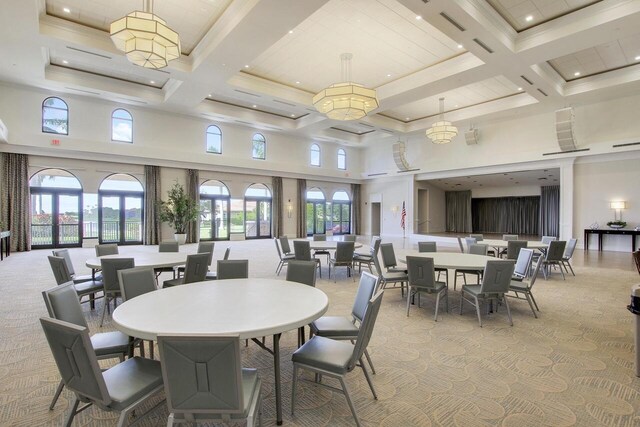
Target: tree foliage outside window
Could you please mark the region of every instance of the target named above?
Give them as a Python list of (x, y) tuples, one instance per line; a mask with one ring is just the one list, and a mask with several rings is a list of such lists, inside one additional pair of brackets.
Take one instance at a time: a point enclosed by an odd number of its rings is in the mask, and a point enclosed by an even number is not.
[(62, 99), (55, 97), (49, 97), (44, 100), (42, 106), (42, 132), (49, 133), (68, 135), (68, 106)]
[(261, 134), (257, 133), (253, 135), (252, 144), (252, 155), (253, 159), (257, 159), (264, 160), (266, 159), (266, 138)]
[(207, 153), (222, 154), (222, 135), (221, 131), (219, 127), (214, 125), (207, 126), (206, 135), (206, 149)]

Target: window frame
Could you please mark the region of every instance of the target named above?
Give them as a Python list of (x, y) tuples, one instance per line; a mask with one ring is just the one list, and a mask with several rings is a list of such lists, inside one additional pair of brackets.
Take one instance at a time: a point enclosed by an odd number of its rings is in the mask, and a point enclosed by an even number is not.
[[(127, 110), (123, 108), (117, 108), (112, 111), (111, 118), (111, 141), (114, 142), (133, 143), (133, 125), (134, 123), (132, 114)], [(118, 118), (116, 119), (124, 121), (129, 120), (131, 125), (131, 141), (120, 139), (114, 139), (114, 114), (118, 111), (123, 111), (127, 113), (130, 119), (124, 119)]]
[[(266, 160), (266, 158), (267, 152), (266, 154), (267, 148), (266, 139), (264, 135), (260, 133), (255, 133), (252, 138), (252, 159), (257, 160)], [(255, 154), (255, 146), (256, 142), (258, 142), (262, 144), (263, 148), (263, 157), (256, 157)], [(258, 137), (262, 139), (260, 140), (255, 138)]]
[[(221, 128), (214, 124), (212, 124), (207, 126), (205, 133), (205, 152), (208, 154), (216, 154), (221, 155), (223, 148), (223, 136)], [(219, 151), (209, 151), (209, 143), (208, 139), (209, 134), (214, 135), (219, 135)], [(218, 134), (209, 131), (212, 127), (218, 130)]]
[[(320, 146), (316, 143), (313, 143), (310, 147), (309, 153), (310, 157), (309, 159), (310, 161), (310, 166), (317, 167), (321, 167), (322, 162), (321, 159), (321, 150)], [(313, 154), (316, 150), (317, 151), (318, 159), (318, 163), (316, 164), (313, 163)]]
[[(342, 148), (338, 148), (337, 153), (337, 169), (342, 170), (347, 170), (347, 157), (346, 152), (347, 151)], [(340, 162), (341, 156), (344, 160), (344, 167), (340, 167)]]
[[(45, 133), (57, 135), (64, 135), (68, 136), (70, 127), (70, 120), (69, 107), (67, 103), (61, 97), (51, 96), (44, 99), (42, 103), (41, 114), (41, 127), (42, 133)], [(45, 105), (46, 101), (50, 99), (57, 99), (65, 105), (66, 109), (64, 109), (66, 112), (66, 122), (67, 124), (66, 129), (66, 133), (62, 133), (53, 131), (49, 131), (45, 130), (45, 122), (44, 124), (45, 116), (45, 108), (49, 109), (53, 109), (63, 111), (61, 108), (48, 106)]]

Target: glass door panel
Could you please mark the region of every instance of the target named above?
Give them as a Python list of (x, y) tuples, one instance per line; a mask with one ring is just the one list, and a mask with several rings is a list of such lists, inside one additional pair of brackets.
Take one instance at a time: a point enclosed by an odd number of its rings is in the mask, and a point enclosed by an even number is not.
[(31, 226), (32, 246), (52, 246), (54, 242), (53, 241), (53, 195), (36, 193), (31, 195), (32, 224)]
[(350, 204), (342, 204), (341, 227), (341, 232), (344, 234), (349, 234), (350, 232), (350, 208), (351, 208)]
[(313, 235), (315, 230), (315, 216), (314, 203), (310, 202), (307, 202), (306, 207), (306, 227), (307, 235)]
[(215, 229), (214, 238), (219, 239), (229, 239), (229, 200), (223, 199), (215, 200), (215, 209), (214, 213), (215, 217)]
[(134, 197), (124, 197), (124, 242), (142, 242), (142, 199), (136, 196)]
[(200, 199), (200, 209), (201, 213), (200, 222), (200, 230), (199, 234), (201, 239), (205, 240), (209, 240), (213, 238), (213, 231), (212, 220), (213, 216), (212, 209), (212, 200), (206, 199)]
[(79, 211), (80, 203), (80, 195), (73, 195), (59, 194), (57, 202), (57, 245), (60, 246), (79, 245), (80, 241), (80, 215)]
[(245, 223), (246, 237), (258, 237), (258, 217), (257, 206), (258, 202), (254, 200), (245, 200)]
[(315, 203), (315, 234), (325, 234), (325, 214), (324, 203), (320, 202), (321, 203)]
[(112, 242), (116, 243), (120, 241), (120, 196), (103, 196), (100, 197), (101, 205), (101, 228), (100, 232), (101, 236), (101, 242), (107, 243)]
[(259, 214), (259, 236), (264, 237), (270, 237), (271, 233), (271, 201), (260, 201)]

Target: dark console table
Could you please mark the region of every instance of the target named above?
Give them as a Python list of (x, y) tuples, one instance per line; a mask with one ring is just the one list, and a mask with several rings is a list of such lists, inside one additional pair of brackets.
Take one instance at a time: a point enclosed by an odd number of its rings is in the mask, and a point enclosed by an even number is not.
[(9, 256), (10, 254), (10, 240), (11, 232), (9, 231), (0, 231), (0, 260), (3, 260), (4, 256)]
[(584, 229), (584, 250), (589, 250), (589, 235), (596, 235), (598, 244), (598, 250), (602, 252), (603, 242), (603, 235), (627, 235), (631, 236), (632, 246), (632, 252), (636, 252), (636, 237), (640, 235), (640, 231), (636, 230), (622, 229)]

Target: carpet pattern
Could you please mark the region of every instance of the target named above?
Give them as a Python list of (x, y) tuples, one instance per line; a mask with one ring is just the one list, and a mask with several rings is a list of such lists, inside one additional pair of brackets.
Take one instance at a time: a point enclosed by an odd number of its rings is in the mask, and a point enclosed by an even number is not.
[[(460, 293), (450, 291), (450, 313), (441, 308), (438, 322), (433, 321), (434, 298), (423, 295), (421, 308), (412, 305), (410, 317), (405, 317), (405, 301), (398, 290), (387, 289), (369, 350), (378, 374), (372, 377), (380, 399), (374, 401), (362, 372), (356, 370), (346, 377), (358, 413), (364, 426), (614, 426), (625, 427), (640, 426), (640, 380), (634, 373), (633, 317), (626, 309), (631, 285), (640, 281), (636, 273), (629, 269), (600, 268), (587, 265), (575, 267), (577, 276), (563, 281), (559, 274), (537, 281), (533, 290), (541, 311), (535, 320), (526, 301), (510, 300), (514, 326), (509, 326), (504, 308), (483, 318), (483, 328), (479, 327), (474, 308), (465, 303), (463, 314), (459, 316)], [(47, 314), (40, 292), (55, 284), (46, 256), (51, 253), (44, 250), (13, 254), (0, 264), (2, 270), (0, 317), (0, 426), (61, 426), (72, 402), (72, 394), (65, 390), (53, 411), (47, 409), (60, 377), (37, 319)], [(305, 383), (299, 384), (296, 416), (290, 416), (291, 378), (291, 353), (296, 349), (296, 332), (284, 333), (281, 346), (283, 412), (285, 426), (350, 426), (355, 425), (343, 396)], [(231, 246), (231, 259), (249, 258), (251, 277), (275, 277), (276, 255), (271, 240), (217, 243), (214, 258), (220, 259), (226, 247)], [(263, 381), (263, 425), (276, 425), (272, 357), (252, 344), (243, 349), (243, 366), (257, 368)], [(346, 277), (344, 269), (339, 269), (337, 284), (326, 278), (327, 269), (323, 262), (323, 276), (316, 285), (330, 296), (329, 315), (349, 315), (358, 282)], [(76, 416), (75, 426), (115, 426), (118, 415), (92, 408)], [(88, 273), (83, 261), (94, 254), (92, 249), (70, 249), (77, 273)], [(91, 332), (100, 332), (101, 299), (93, 311), (83, 304)], [(144, 426), (166, 425), (167, 412), (164, 407), (139, 423)], [(156, 251), (156, 247), (122, 247), (121, 254), (133, 250)], [(185, 245), (180, 251), (195, 252), (195, 245)], [(109, 320), (101, 331), (114, 330)], [(100, 361), (105, 368), (114, 362)]]

